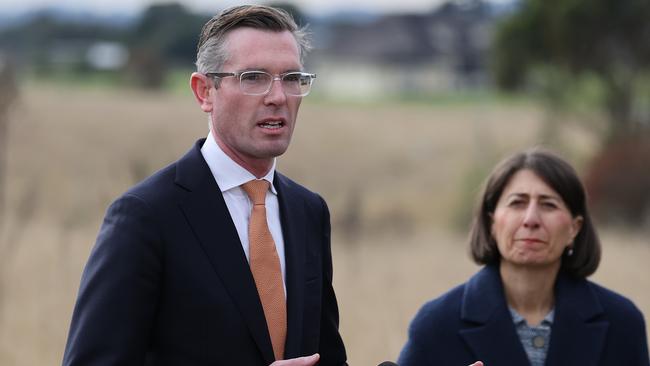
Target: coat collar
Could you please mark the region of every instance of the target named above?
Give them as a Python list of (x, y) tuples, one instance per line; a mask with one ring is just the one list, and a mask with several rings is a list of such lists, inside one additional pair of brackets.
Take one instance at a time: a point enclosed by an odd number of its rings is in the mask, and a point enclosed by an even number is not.
[(488, 365), (526, 365), (530, 363), (518, 337), (505, 301), (505, 297), (498, 269), (496, 266), (486, 266), (468, 281), (464, 290), (461, 306), (461, 319), (469, 326), (460, 330), (459, 333), (473, 353), (474, 357)]
[[(515, 329), (505, 301), (505, 297), (498, 266), (486, 266), (471, 278), (465, 286), (461, 306), (461, 318), (468, 326), (460, 330), (460, 334), (477, 358), (488, 364), (511, 365), (527, 365), (528, 360)], [(601, 304), (586, 280), (576, 280), (560, 273), (556, 282), (555, 289), (556, 297), (555, 314), (546, 364), (597, 364), (599, 356), (598, 352), (585, 352), (585, 350), (602, 350), (608, 324), (595, 319), (604, 312)]]
[(585, 280), (577, 280), (561, 274), (558, 278), (555, 289), (556, 293), (556, 310), (547, 359), (547, 364), (594, 365), (599, 363), (600, 353), (604, 346), (609, 322), (600, 316), (605, 312), (591, 285)]

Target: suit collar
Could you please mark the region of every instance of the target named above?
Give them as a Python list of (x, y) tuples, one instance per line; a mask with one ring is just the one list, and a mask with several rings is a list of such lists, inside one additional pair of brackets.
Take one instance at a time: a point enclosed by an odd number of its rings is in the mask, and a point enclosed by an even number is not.
[(276, 172), (274, 182), (278, 194), (281, 222), (285, 247), (287, 298), (287, 337), (285, 347), (285, 358), (296, 357), (300, 356), (302, 334), (303, 316), (305, 268), (307, 237), (305, 225), (305, 203), (303, 198), (298, 194), (291, 181), (281, 174)]
[[(511, 365), (527, 365), (528, 360), (517, 334), (507, 307), (500, 276), (497, 266), (485, 266), (466, 283), (461, 306), (461, 319), (469, 325), (459, 332), (476, 357), (488, 364)], [(555, 286), (556, 301), (555, 314), (546, 364), (597, 364), (600, 355), (596, 352), (585, 352), (585, 350), (600, 350), (604, 344), (608, 323), (598, 319), (604, 311), (587, 280), (576, 280), (560, 273)]]
[[(205, 161), (202, 157), (200, 150), (205, 140), (206, 139), (199, 139), (195, 144), (176, 164), (176, 174), (175, 183), (180, 186), (189, 191), (193, 191), (198, 189), (200, 185), (206, 185), (205, 181), (211, 178), (210, 171)], [(212, 182), (214, 182), (214, 178), (212, 178)]]
[(269, 365), (274, 360), (272, 347), (267, 329), (262, 307), (252, 276), (235, 227), (220, 190), (200, 152), (200, 148), (204, 140), (199, 140), (191, 150), (177, 162), (176, 184), (184, 188), (188, 193), (179, 205), (218, 277), (238, 308), (265, 360)]

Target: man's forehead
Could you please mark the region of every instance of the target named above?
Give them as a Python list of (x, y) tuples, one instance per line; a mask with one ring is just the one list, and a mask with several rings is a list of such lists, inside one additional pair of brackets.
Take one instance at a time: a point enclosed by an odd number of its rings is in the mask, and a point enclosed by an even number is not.
[(227, 35), (225, 45), (227, 56), (225, 65), (236, 65), (243, 68), (275, 68), (280, 65), (284, 68), (289, 69), (300, 69), (300, 57), (298, 45), (292, 33), (288, 31), (271, 31), (258, 29), (247, 27), (242, 27), (233, 30)]
[(247, 27), (239, 27), (229, 31), (225, 37), (225, 41), (226, 45), (233, 45), (237, 46), (241, 45), (245, 46), (254, 43), (270, 41), (287, 43), (295, 46), (296, 52), (298, 49), (298, 45), (297, 41), (291, 32), (287, 30), (277, 31)]

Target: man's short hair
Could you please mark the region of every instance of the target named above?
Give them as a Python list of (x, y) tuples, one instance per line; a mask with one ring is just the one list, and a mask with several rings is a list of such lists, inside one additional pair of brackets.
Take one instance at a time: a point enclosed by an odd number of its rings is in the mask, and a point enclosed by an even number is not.
[(310, 43), (306, 29), (298, 27), (291, 15), (282, 9), (259, 5), (245, 5), (228, 8), (216, 15), (204, 25), (198, 42), (196, 64), (199, 73), (220, 72), (228, 57), (226, 46), (226, 38), (228, 33), (235, 29), (244, 27), (277, 32), (289, 31), (293, 34), (299, 49), (302, 64), (304, 55), (311, 49)]

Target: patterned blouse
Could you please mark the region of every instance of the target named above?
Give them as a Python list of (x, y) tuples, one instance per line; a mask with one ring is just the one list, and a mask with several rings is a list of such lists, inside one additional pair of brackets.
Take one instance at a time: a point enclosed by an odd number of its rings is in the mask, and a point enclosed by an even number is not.
[(539, 325), (535, 326), (529, 326), (524, 318), (513, 309), (509, 307), (510, 312), (517, 332), (524, 349), (528, 356), (531, 366), (544, 366), (547, 353), (550, 341), (551, 332), (551, 328), (554, 318), (554, 308), (548, 313)]

